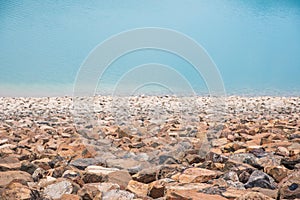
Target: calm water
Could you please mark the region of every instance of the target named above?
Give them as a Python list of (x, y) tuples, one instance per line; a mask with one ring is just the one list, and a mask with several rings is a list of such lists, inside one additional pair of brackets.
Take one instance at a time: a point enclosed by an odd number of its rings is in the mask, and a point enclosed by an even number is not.
[[(182, 1), (176, 0), (154, 1), (150, 0), (140, 1), (136, 0), (124, 1), (120, 0), (108, 1), (33, 1), (29, 0), (11, 1), (0, 1), (0, 96), (40, 96), (72, 94), (73, 83), (80, 65), (92, 49), (110, 36), (129, 29), (144, 27), (162, 27), (176, 30), (193, 38), (204, 47), (216, 64), (219, 69), (228, 93), (249, 94), (300, 95), (300, 0), (270, 0), (266, 1), (256, 0), (234, 0), (222, 1), (206, 0)], [(189, 67), (187, 62), (169, 53), (152, 50), (145, 50), (132, 53), (121, 58), (114, 63), (104, 77), (103, 81), (108, 87), (115, 84), (119, 77), (134, 66), (152, 62), (165, 64), (173, 67), (186, 76), (198, 93), (206, 92), (204, 81), (200, 84), (194, 80), (199, 79)], [(163, 89), (167, 89), (157, 85), (151, 85)], [(147, 90), (146, 85), (141, 91)]]

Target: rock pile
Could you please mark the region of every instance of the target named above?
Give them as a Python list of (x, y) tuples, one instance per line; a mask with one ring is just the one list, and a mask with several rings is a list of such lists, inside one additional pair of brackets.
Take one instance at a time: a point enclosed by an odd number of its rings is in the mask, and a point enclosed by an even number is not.
[(222, 100), (222, 110), (208, 97), (148, 97), (144, 96), (116, 98), (108, 97), (94, 97), (93, 113), (73, 112), (73, 101), (70, 97), (48, 98), (0, 98), (0, 199), (61, 199), (96, 200), (165, 199), (169, 200), (210, 199), (216, 200), (231, 199), (259, 199), (263, 200), (274, 199), (296, 199), (300, 197), (300, 98), (292, 97), (228, 97)]

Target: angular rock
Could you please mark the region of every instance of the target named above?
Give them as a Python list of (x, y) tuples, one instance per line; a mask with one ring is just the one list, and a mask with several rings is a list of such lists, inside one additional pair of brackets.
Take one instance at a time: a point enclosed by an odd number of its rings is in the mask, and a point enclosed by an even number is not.
[(179, 177), (179, 182), (182, 183), (199, 183), (206, 182), (219, 176), (220, 174), (220, 173), (215, 171), (199, 168), (187, 168)]
[(164, 181), (158, 180), (159, 181), (155, 181), (149, 184), (148, 195), (149, 196), (153, 198), (159, 198), (164, 196), (165, 194), (165, 187), (166, 183)]
[(133, 180), (132, 179), (130, 175), (127, 171), (121, 170), (113, 172), (112, 172), (107, 175), (107, 181), (113, 183), (117, 184), (119, 185), (121, 189), (126, 189), (128, 185), (129, 181)]
[(83, 170), (87, 167), (93, 165), (97, 165), (102, 163), (98, 160), (94, 158), (77, 158), (79, 159), (72, 160), (69, 165), (72, 166), (73, 166), (81, 170)]
[(53, 199), (57, 199), (61, 198), (63, 194), (71, 194), (73, 190), (73, 188), (72, 183), (66, 180), (64, 180), (48, 185), (44, 190), (44, 194), (49, 197)]
[(135, 194), (139, 197), (143, 197), (147, 196), (148, 190), (148, 185), (143, 183), (138, 182), (133, 180), (130, 180), (127, 186), (126, 190), (127, 190)]
[(257, 170), (253, 172), (249, 178), (248, 182), (244, 185), (246, 187), (244, 188), (249, 188), (258, 187), (270, 189), (275, 189), (277, 185), (276, 184), (273, 178), (261, 171)]
[(132, 176), (133, 180), (135, 180), (142, 183), (147, 183), (145, 184), (152, 182), (156, 180), (156, 177), (159, 171), (159, 168), (157, 167), (152, 167), (150, 168), (144, 169), (137, 173)]

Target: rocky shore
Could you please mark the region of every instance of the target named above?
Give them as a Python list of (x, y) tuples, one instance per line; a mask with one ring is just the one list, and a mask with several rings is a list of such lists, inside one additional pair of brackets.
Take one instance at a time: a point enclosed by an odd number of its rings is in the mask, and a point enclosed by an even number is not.
[(267, 200), (272, 199), (300, 199), (300, 97), (227, 97), (218, 102), (208, 97), (182, 97), (164, 96), (114, 97), (92, 97), (93, 106), (89, 103), (88, 107), (92, 107), (93, 112), (85, 108), (86, 104), (77, 105), (71, 97), (43, 98), (0, 98), (0, 199), (11, 199), (115, 200), (139, 199), (196, 200), (200, 199), (215, 200), (236, 199), (240, 200), (253, 199)]

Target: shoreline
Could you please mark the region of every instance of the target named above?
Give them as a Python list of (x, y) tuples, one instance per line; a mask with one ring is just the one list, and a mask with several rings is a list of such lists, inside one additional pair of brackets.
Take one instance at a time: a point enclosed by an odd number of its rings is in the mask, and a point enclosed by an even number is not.
[(300, 97), (246, 97), (234, 96), (226, 97), (224, 102), (214, 104), (211, 97), (138, 96), (124, 97), (97, 96), (90, 98), (79, 97), (79, 105), (73, 104), (72, 97), (14, 98), (0, 96), (0, 196), (8, 196), (17, 193), (24, 198), (34, 194), (36, 198), (53, 199), (64, 198), (80, 199), (87, 195), (94, 199), (98, 194), (99, 199), (153, 199), (161, 197), (167, 199), (182, 199), (186, 198), (201, 199), (213, 198), (218, 199), (251, 199), (256, 195), (266, 199), (293, 198), (300, 194), (298, 189), (290, 190), (291, 184), (300, 184)]

